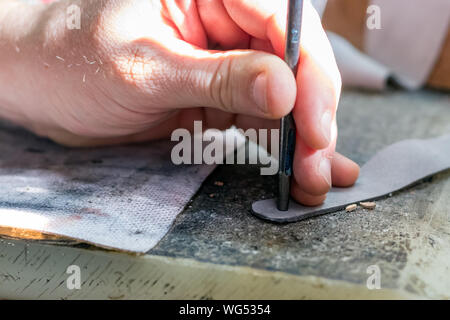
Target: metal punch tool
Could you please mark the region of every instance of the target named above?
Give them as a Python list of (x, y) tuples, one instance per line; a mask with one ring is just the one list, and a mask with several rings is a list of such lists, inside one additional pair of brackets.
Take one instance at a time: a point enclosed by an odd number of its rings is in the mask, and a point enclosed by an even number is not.
[[(279, 211), (287, 211), (289, 206), (293, 159), (295, 147), (296, 135), (296, 128), (292, 113), (291, 113), (281, 119), (280, 134), (280, 153), (278, 179), (278, 195), (277, 206)], [(300, 53), (300, 46), (301, 30), (303, 10), (303, 0), (289, 0), (286, 36), (285, 61), (296, 77)]]

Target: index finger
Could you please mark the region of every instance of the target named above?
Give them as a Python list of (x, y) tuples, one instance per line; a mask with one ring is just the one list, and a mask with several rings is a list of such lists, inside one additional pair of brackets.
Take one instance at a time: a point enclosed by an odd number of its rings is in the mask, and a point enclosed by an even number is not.
[[(275, 52), (279, 57), (284, 58), (287, 12), (288, 0), (281, 0), (277, 1), (269, 0), (223, 0), (224, 5), (228, 13), (240, 28), (252, 36), (259, 39), (270, 41)], [(338, 72), (333, 52), (325, 32), (322, 27), (320, 18), (310, 1), (305, 0), (303, 18), (303, 24), (301, 38), (301, 46), (302, 54), (306, 54), (310, 56), (333, 81), (335, 89), (340, 90), (340, 78), (336, 76)]]
[(277, 55), (283, 58), (284, 56), (284, 29), (286, 25), (287, 4), (287, 0), (274, 1), (272, 0), (223, 0), (224, 5), (229, 15), (236, 23), (240, 28), (253, 37), (263, 40), (269, 40), (271, 43)]
[[(324, 149), (330, 144), (330, 128), (336, 111), (341, 89), (341, 80), (332, 49), (321, 23), (320, 18), (310, 2), (305, 0), (303, 14), (303, 22), (301, 38), (301, 49), (299, 69), (297, 77), (297, 100), (293, 110), (299, 135), (304, 142), (313, 149)], [(286, 22), (288, 0), (275, 1), (271, 0), (222, 0), (230, 16), (242, 30), (261, 40), (270, 41), (275, 52), (279, 57), (284, 57)]]

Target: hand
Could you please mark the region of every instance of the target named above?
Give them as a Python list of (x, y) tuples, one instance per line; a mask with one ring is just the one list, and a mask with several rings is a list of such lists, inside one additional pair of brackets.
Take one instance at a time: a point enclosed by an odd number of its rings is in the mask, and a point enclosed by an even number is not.
[[(112, 0), (108, 1), (78, 0), (81, 11), (81, 30), (66, 29), (66, 9), (74, 1), (62, 1), (41, 7), (37, 15), (31, 16), (33, 28), (16, 39), (7, 49), (20, 63), (14, 66), (4, 60), (5, 68), (0, 77), (1, 93), (6, 97), (3, 102), (11, 109), (17, 108), (20, 115), (13, 118), (35, 132), (63, 144), (75, 146), (112, 144), (157, 139), (169, 136), (174, 129), (182, 127), (192, 129), (194, 120), (203, 120), (203, 126), (224, 129), (234, 124), (239, 128), (273, 128), (278, 126), (279, 118), (293, 111), (298, 131), (294, 162), (293, 198), (309, 206), (322, 203), (331, 185), (346, 186), (353, 184), (357, 177), (359, 169), (355, 163), (335, 152), (337, 129), (335, 115), (340, 94), (341, 81), (332, 51), (317, 14), (308, 1), (305, 1), (301, 56), (297, 80), (282, 59), (284, 47), (287, 1), (257, 0)], [(17, 94), (15, 85), (19, 85), (26, 94)]]

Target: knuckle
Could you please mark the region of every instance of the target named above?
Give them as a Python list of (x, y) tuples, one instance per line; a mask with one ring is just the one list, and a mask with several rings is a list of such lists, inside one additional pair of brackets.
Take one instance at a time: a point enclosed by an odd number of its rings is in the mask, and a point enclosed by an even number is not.
[(119, 52), (114, 55), (114, 58), (111, 63), (113, 70), (120, 82), (130, 89), (130, 88), (134, 90), (130, 92), (135, 92), (144, 94), (145, 96), (152, 95), (163, 89), (167, 76), (163, 69), (161, 61), (156, 52), (146, 52), (150, 49), (133, 45), (132, 46), (121, 48)]
[(138, 48), (130, 50), (125, 50), (124, 54), (120, 55), (117, 60), (116, 65), (123, 79), (127, 82), (137, 85), (141, 83), (145, 82), (146, 75), (149, 74), (150, 68), (151, 70), (152, 60), (145, 58)]

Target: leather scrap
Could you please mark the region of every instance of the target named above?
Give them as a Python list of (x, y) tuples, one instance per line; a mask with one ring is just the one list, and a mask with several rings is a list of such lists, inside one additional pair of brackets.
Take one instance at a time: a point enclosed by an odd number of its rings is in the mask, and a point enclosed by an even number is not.
[(401, 141), (393, 144), (383, 149), (373, 156), (361, 169), (359, 178), (353, 187), (345, 188), (333, 187), (328, 194), (326, 201), (321, 206), (311, 207), (304, 206), (292, 200), (288, 211), (278, 211), (275, 199), (262, 200), (253, 203), (252, 210), (257, 217), (274, 222), (281, 223), (294, 222), (344, 209), (347, 205), (363, 201), (379, 199), (389, 194), (414, 184), (428, 177), (450, 168), (450, 133), (436, 138), (422, 140), (418, 139)]

